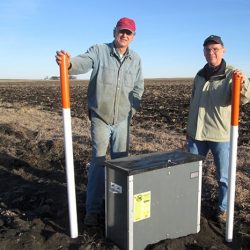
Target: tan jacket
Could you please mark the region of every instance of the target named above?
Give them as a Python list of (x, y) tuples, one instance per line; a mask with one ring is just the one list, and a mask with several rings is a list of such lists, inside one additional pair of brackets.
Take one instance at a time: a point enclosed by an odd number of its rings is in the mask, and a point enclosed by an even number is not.
[[(232, 78), (232, 74), (235, 69), (231, 66), (226, 66), (224, 76), (208, 80), (208, 81), (198, 73), (194, 79), (191, 100), (188, 121), (187, 132), (189, 136), (197, 140), (203, 140), (219, 142), (230, 141), (231, 113), (231, 100)], [(249, 81), (246, 77), (242, 86), (241, 95), (241, 103), (244, 104), (250, 101), (250, 85)]]

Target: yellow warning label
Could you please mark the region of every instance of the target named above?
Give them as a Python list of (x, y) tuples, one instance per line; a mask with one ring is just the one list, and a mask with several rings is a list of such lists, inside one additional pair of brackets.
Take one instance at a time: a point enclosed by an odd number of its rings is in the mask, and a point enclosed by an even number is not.
[(137, 194), (134, 195), (134, 222), (136, 222), (150, 217), (151, 201), (151, 191), (146, 192)]

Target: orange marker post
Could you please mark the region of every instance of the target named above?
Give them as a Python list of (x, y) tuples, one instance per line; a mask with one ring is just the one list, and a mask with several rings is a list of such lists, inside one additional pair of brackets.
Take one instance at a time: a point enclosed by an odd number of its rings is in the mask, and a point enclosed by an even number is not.
[(62, 107), (65, 109), (70, 109), (70, 99), (69, 82), (68, 71), (67, 64), (67, 60), (66, 55), (63, 55), (62, 57), (62, 61), (60, 67), (60, 75), (61, 87), (62, 103)]
[(70, 228), (71, 238), (77, 238), (78, 236), (77, 212), (76, 205), (75, 183), (74, 168), (73, 156), (72, 135), (71, 121), (70, 102), (68, 68), (66, 55), (62, 55), (62, 61), (60, 65), (60, 73), (61, 89), (62, 101), (63, 113), (64, 135), (64, 145), (65, 153), (66, 169), (67, 181), (68, 203), (70, 223)]
[(235, 195), (236, 173), (237, 152), (238, 132), (239, 117), (240, 103), (240, 96), (241, 82), (242, 80), (240, 75), (234, 72), (233, 77), (232, 100), (231, 122), (230, 139), (230, 154), (229, 167), (228, 200), (227, 212), (226, 235), (226, 241), (228, 242), (232, 242), (233, 236), (233, 232), (234, 210)]

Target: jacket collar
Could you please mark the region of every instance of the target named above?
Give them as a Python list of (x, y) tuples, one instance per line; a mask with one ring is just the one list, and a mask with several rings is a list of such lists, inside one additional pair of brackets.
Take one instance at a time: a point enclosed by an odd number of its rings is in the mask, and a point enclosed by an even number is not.
[(220, 80), (225, 78), (226, 76), (225, 72), (226, 70), (226, 63), (224, 59), (222, 59), (222, 61), (220, 65), (215, 69), (211, 67), (207, 64), (198, 72), (198, 75), (205, 78), (207, 80), (205, 81), (212, 80)]
[[(115, 45), (115, 41), (113, 41), (113, 42), (109, 44), (110, 50), (110, 54), (111, 56), (115, 56), (119, 58), (119, 56), (117, 52), (116, 46)], [(128, 46), (126, 53), (125, 51), (125, 53), (124, 57), (132, 59), (132, 56), (131, 51)]]

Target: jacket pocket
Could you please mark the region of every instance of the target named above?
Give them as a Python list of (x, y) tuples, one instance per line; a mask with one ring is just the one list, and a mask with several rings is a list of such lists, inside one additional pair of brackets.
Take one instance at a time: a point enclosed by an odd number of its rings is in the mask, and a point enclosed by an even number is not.
[(128, 69), (124, 74), (124, 84), (126, 87), (133, 88), (134, 84), (133, 75), (135, 74), (130, 71)]
[(103, 83), (104, 85), (108, 84), (106, 85), (114, 85), (116, 81), (115, 76), (116, 75), (114, 71), (114, 69), (104, 66), (101, 66), (100, 69), (100, 73), (98, 75), (98, 79), (99, 77), (98, 81)]

